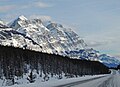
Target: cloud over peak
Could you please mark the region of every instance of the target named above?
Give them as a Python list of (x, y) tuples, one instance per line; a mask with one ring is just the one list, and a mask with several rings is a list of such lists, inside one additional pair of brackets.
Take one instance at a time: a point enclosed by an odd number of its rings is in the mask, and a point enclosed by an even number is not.
[(45, 15), (32, 15), (28, 17), (31, 19), (36, 19), (34, 18), (41, 19), (43, 21), (51, 21), (53, 19), (49, 16)]

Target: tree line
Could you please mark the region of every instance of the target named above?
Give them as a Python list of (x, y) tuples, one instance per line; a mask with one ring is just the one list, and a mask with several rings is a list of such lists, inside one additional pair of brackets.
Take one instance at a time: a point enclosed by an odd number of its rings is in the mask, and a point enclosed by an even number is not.
[(34, 51), (20, 48), (17, 48), (9, 46), (0, 46), (0, 78), (1, 80), (4, 76), (6, 80), (12, 81), (12, 84), (16, 84), (14, 82), (15, 75), (16, 77), (20, 77), (22, 78), (24, 74), (28, 74), (30, 70), (30, 74), (27, 79), (31, 82), (32, 82), (36, 81), (34, 80), (35, 76), (33, 76), (33, 71), (35, 71), (39, 76), (40, 77), (44, 79), (45, 81), (48, 80), (54, 76), (58, 76), (58, 79), (62, 79), (63, 77), (63, 73), (66, 78), (76, 77), (86, 75), (92, 75), (103, 74), (110, 73), (108, 67), (107, 67), (101, 63), (96, 61), (91, 61), (75, 59), (71, 59), (65, 56), (65, 57), (59, 55), (53, 54), (51, 54), (39, 52)]

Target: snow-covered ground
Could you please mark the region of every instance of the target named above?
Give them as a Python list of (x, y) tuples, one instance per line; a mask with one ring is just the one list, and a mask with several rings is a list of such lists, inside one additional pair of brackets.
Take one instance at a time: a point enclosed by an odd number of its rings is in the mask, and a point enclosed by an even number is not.
[[(34, 83), (25, 84), (21, 84), (17, 85), (18, 84), (11, 86), (7, 86), (10, 87), (120, 87), (120, 75), (119, 71), (117, 71), (113, 70), (112, 74), (99, 75), (89, 76), (85, 76), (76, 78), (72, 78), (66, 79), (65, 78), (60, 80), (57, 80), (53, 79), (45, 82), (41, 82), (39, 79)], [(2, 87), (1, 85), (0, 87)]]
[[(85, 76), (76, 78), (72, 78), (66, 79), (66, 78), (59, 80), (53, 79), (45, 82), (41, 82), (39, 79), (34, 83), (25, 84), (21, 84), (17, 85), (18, 84), (11, 86), (4, 86), (7, 87), (55, 87), (65, 84), (73, 83), (74, 82), (81, 81), (94, 78), (98, 77), (109, 76), (108, 74), (104, 75), (99, 75), (89, 76)], [(92, 87), (91, 85), (90, 87)]]

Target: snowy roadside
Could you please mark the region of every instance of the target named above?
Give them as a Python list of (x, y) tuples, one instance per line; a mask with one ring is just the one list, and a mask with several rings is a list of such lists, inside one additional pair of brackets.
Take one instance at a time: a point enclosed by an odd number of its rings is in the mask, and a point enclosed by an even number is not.
[(8, 87), (51, 87), (58, 86), (64, 84), (73, 83), (71, 82), (81, 81), (94, 78), (98, 77), (107, 76), (111, 74), (107, 74), (103, 75), (97, 75), (91, 76), (87, 76), (75, 78), (64, 79), (66, 78), (59, 80), (54, 79), (49, 81), (43, 82), (42, 82), (39, 80), (38, 80), (34, 83), (24, 84), (16, 85), (18, 84), (11, 86), (5, 86)]

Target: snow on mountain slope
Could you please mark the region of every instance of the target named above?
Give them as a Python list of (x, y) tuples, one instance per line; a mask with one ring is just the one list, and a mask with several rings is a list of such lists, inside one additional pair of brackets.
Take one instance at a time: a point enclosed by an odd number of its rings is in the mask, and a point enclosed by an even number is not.
[(98, 54), (99, 56), (99, 51), (97, 51), (91, 48), (92, 49), (81, 49), (77, 51), (78, 50), (74, 51), (71, 51), (67, 52), (66, 50), (66, 53), (67, 55), (72, 58), (76, 58), (80, 59), (87, 60), (99, 61)]
[(0, 20), (0, 24), (3, 25), (4, 24), (2, 20)]
[(1, 29), (0, 34), (1, 44), (6, 45), (11, 45), (24, 48), (30, 49), (38, 51), (40, 51), (48, 53), (53, 53), (63, 55), (65, 55), (65, 51), (69, 51), (83, 48), (84, 42), (75, 32), (70, 29), (68, 29), (64, 27), (60, 24), (49, 22), (48, 24), (44, 25), (40, 19), (32, 19), (30, 20), (23, 16), (19, 16), (19, 17), (7, 25), (11, 28), (2, 29), (4, 28)]
[(109, 67), (117, 67), (120, 63), (120, 61), (114, 57), (109, 56), (105, 54), (103, 54), (99, 56), (99, 58), (103, 64), (104, 64)]
[(22, 15), (20, 16), (12, 22), (8, 24), (10, 27), (16, 29), (22, 26), (26, 26), (24, 25), (28, 24), (28, 20), (27, 22), (28, 19)]
[(20, 32), (15, 31), (10, 28), (6, 29), (8, 30), (1, 30), (0, 33), (0, 44), (4, 45), (7, 46), (5, 45), (11, 46), (23, 48), (32, 49), (37, 51), (41, 49), (37, 49), (40, 48), (38, 44), (34, 42), (31, 38), (30, 38), (26, 36), (25, 38), (24, 34), (18, 33)]
[(0, 22), (0, 28), (7, 28), (8, 27), (1, 19)]

